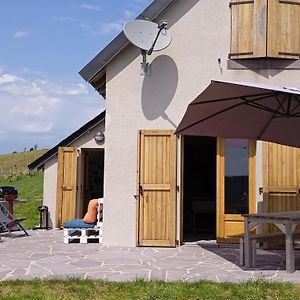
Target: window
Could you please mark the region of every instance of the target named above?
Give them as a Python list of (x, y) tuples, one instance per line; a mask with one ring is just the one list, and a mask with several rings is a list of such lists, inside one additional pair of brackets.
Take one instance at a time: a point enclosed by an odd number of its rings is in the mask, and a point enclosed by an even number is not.
[(300, 59), (300, 0), (258, 0), (246, 1), (234, 0), (230, 2), (231, 12), (231, 45), (229, 58), (234, 59), (265, 58), (273, 58), (296, 59)]
[(249, 145), (249, 141), (241, 139), (225, 139), (225, 207), (225, 214), (244, 214), (249, 212)]

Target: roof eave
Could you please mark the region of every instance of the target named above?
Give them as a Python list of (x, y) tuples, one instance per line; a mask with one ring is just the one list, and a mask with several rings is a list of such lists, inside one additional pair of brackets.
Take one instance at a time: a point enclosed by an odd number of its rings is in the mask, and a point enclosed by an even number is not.
[[(122, 31), (101, 51), (84, 67), (79, 71), (81, 77), (88, 82), (91, 82), (96, 75), (103, 70), (110, 61), (115, 57), (130, 43)], [(135, 19), (143, 19), (152, 20), (156, 17), (175, 0), (155, 0)]]
[(68, 146), (84, 134), (89, 130), (90, 130), (105, 120), (105, 111), (104, 111), (98, 115), (94, 118), (82, 126), (77, 130), (60, 142), (41, 156), (27, 166), (30, 171), (43, 168), (43, 165), (57, 153), (59, 147)]

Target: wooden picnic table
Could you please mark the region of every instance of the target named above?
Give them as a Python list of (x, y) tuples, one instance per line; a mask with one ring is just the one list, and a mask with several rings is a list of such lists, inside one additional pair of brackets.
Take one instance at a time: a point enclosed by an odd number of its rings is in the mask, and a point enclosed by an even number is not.
[(258, 213), (252, 214), (243, 214), (244, 220), (244, 235), (245, 267), (253, 267), (253, 249), (251, 239), (251, 231), (259, 224), (263, 224), (267, 223), (274, 224), (285, 236), (286, 265), (286, 271), (289, 273), (293, 273), (295, 270), (295, 256), (293, 243), (294, 241), (293, 234), (295, 231), (297, 225), (300, 224), (300, 211), (289, 211), (285, 212)]

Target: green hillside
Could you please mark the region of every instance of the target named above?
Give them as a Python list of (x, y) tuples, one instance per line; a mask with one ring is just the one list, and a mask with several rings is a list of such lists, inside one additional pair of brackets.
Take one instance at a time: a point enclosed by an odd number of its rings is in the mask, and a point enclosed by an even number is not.
[(14, 206), (14, 217), (19, 218), (25, 217), (28, 219), (21, 224), (28, 229), (32, 229), (34, 226), (39, 224), (39, 217), (38, 206), (42, 205), (43, 189), (43, 173), (39, 171), (26, 175), (19, 175), (15, 177), (13, 176), (6, 180), (0, 181), (0, 186), (10, 185), (15, 187), (18, 192), (18, 199), (26, 201), (24, 203), (16, 204)]
[(14, 217), (27, 217), (26, 221), (22, 222), (25, 228), (30, 229), (39, 224), (39, 217), (38, 206), (42, 205), (43, 189), (43, 173), (41, 172), (28, 173), (27, 165), (29, 164), (42, 155), (48, 150), (44, 149), (45, 150), (36, 150), (24, 152), (0, 155), (0, 186), (9, 185), (16, 187), (18, 191), (18, 199), (26, 201), (21, 204), (16, 204), (14, 207)]
[(15, 153), (0, 155), (0, 180), (3, 180), (16, 175), (23, 175), (28, 173), (27, 165), (29, 164), (49, 150), (46, 149), (42, 149), (44, 150), (35, 150), (23, 152)]

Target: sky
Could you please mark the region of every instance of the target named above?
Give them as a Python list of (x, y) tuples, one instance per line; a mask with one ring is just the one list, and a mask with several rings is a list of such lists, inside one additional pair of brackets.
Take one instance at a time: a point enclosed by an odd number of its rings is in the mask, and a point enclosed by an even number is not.
[(132, 20), (150, 4), (153, 0), (35, 0), (0, 0), (0, 110), (1, 114), (0, 129), (0, 154), (4, 154), (27, 151), (35, 147), (39, 149), (51, 148), (104, 110), (105, 103), (102, 97), (79, 75), (79, 71), (117, 35), (122, 31), (124, 25), (128, 20)]

